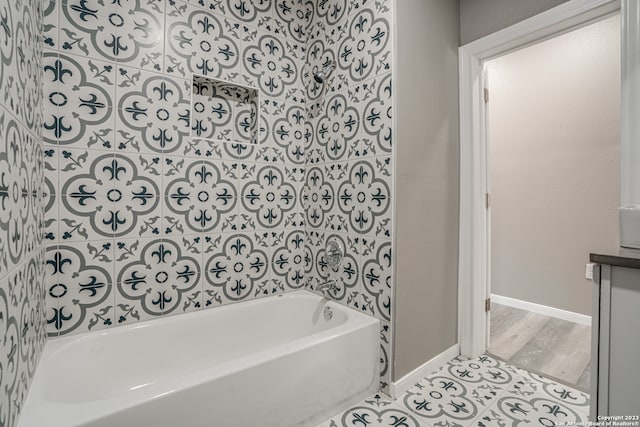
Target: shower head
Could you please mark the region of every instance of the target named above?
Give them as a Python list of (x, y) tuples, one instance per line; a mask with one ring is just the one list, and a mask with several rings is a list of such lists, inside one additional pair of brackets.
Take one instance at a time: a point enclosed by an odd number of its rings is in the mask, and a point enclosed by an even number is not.
[(313, 75), (314, 79), (318, 84), (322, 84), (328, 76), (336, 67), (336, 62), (334, 61), (330, 61), (326, 63), (325, 63), (320, 71), (315, 72)]

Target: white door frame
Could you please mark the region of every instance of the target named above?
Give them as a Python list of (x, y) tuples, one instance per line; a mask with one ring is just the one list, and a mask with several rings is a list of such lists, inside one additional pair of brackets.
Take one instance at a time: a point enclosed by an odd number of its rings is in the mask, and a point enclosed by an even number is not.
[[(487, 147), (485, 137), (485, 110), (482, 77), (482, 69), (485, 61), (558, 35), (600, 19), (617, 11), (621, 10), (622, 34), (622, 58), (626, 58), (626, 52), (630, 51), (628, 44), (630, 38), (624, 35), (639, 32), (640, 23), (625, 18), (635, 16), (629, 13), (640, 11), (639, 0), (622, 0), (622, 7), (619, 0), (571, 0), (558, 6), (459, 48), (460, 110), (460, 203), (459, 236), (458, 303), (458, 338), (461, 354), (470, 357), (477, 357), (486, 350), (487, 318), (484, 307), (484, 301), (487, 297), (488, 261), (488, 242), (487, 211), (485, 207), (485, 194), (487, 190)], [(625, 128), (625, 115), (622, 111), (622, 128)], [(625, 69), (623, 60), (622, 76), (625, 81)], [(625, 95), (623, 90), (623, 110), (625, 109)], [(622, 152), (625, 146), (623, 141)]]

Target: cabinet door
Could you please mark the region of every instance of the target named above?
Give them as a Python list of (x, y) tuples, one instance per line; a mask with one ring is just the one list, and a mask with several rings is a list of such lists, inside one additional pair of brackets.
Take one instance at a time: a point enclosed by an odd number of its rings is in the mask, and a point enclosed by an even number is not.
[(640, 270), (636, 269), (620, 267), (613, 267), (611, 275), (610, 314), (608, 404), (609, 414), (624, 415), (640, 415)]

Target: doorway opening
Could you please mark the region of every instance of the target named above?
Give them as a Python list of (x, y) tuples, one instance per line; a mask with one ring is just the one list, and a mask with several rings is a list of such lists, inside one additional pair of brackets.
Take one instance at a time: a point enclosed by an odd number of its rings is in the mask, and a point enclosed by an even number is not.
[(491, 202), (487, 205), (488, 255), (487, 284), (491, 302), (488, 325), (487, 352), (515, 366), (549, 377), (586, 392), (590, 389), (591, 286), (584, 273), (589, 254), (599, 248), (611, 253), (618, 249), (618, 208), (620, 201), (620, 16), (617, 14), (485, 62), (484, 71), (488, 96), (486, 100), (487, 190)]

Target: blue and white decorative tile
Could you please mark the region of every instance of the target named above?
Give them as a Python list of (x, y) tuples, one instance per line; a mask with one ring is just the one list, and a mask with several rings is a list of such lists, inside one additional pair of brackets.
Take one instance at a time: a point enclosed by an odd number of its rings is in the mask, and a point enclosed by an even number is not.
[(27, 368), (23, 362), (18, 365), (18, 371), (14, 388), (11, 393), (11, 400), (12, 410), (9, 416), (9, 425), (17, 424), (21, 412), (26, 399), (31, 380), (28, 373)]
[(402, 407), (419, 418), (431, 425), (439, 425), (462, 426), (469, 423), (480, 414), (480, 409), (470, 397), (471, 391), (465, 382), (457, 380), (445, 375), (434, 374), (419, 382), (402, 397)]
[[(195, 287), (181, 294), (180, 304), (173, 310), (169, 311), (165, 310), (162, 315), (173, 314), (178, 314), (196, 311), (203, 308), (203, 282), (201, 274), (200, 279)], [(202, 266), (202, 234), (192, 235), (175, 236), (170, 239), (163, 238), (163, 242), (170, 240), (178, 247), (185, 256), (189, 256), (197, 261), (197, 269), (201, 272)]]
[[(295, 198), (290, 202), (291, 209), (285, 212), (283, 225), (285, 229), (293, 227), (301, 227), (305, 225), (304, 211), (302, 205), (302, 195), (306, 170), (303, 165), (293, 164), (279, 164), (272, 167), (280, 173), (283, 179), (283, 183), (291, 185), (295, 194)], [(285, 203), (285, 198), (281, 198), (281, 203)]]
[[(16, 266), (22, 258), (25, 242), (24, 237), (24, 231), (30, 216), (29, 195), (30, 180), (29, 173), (30, 162), (28, 153), (29, 148), (25, 147), (26, 137), (25, 133), (21, 128), (21, 124), (3, 112), (0, 116), (0, 134), (3, 138), (0, 142), (0, 190), (0, 199), (3, 207), (0, 211), (0, 232), (3, 236), (4, 250), (9, 254), (9, 261)], [(3, 259), (0, 268), (0, 272), (5, 272), (6, 265)]]
[(391, 353), (392, 349), (391, 342), (392, 341), (391, 334), (391, 324), (388, 322), (380, 321), (380, 390), (388, 395), (391, 382), (391, 363), (392, 357)]
[(352, 165), (348, 172), (348, 180), (343, 180), (340, 184), (336, 183), (338, 190), (337, 200), (339, 210), (337, 214), (348, 218), (348, 225), (350, 232), (356, 232), (362, 234), (369, 234), (384, 238), (391, 238), (391, 214), (391, 157), (379, 157), (361, 161)]
[[(49, 171), (52, 180), (57, 174), (56, 189), (57, 194), (65, 194), (76, 191), (80, 188), (78, 184), (82, 183), (82, 191), (96, 195), (106, 195), (108, 191), (109, 174), (101, 169), (102, 164), (98, 165), (100, 163), (109, 163), (113, 158), (113, 152), (60, 147), (46, 152), (49, 153), (53, 152), (52, 156), (57, 156), (48, 159)], [(77, 181), (75, 183), (67, 184), (73, 180)], [(57, 171), (50, 169), (57, 166)], [(100, 170), (94, 170), (97, 165)]]
[(377, 7), (374, 3), (350, 11), (349, 24), (344, 38), (340, 43), (337, 52), (339, 70), (346, 75), (349, 81), (349, 85), (363, 81), (391, 70), (391, 47), (392, 43), (391, 30), (392, 17), (390, 9), (382, 4), (387, 2), (380, 2)]
[(265, 275), (254, 283), (253, 293), (242, 300), (244, 301), (255, 298), (259, 298), (267, 296), (281, 294), (291, 289), (287, 284), (285, 278), (276, 274), (274, 266), (274, 254), (277, 248), (281, 247), (289, 233), (297, 231), (293, 229), (284, 230), (264, 229), (243, 234), (252, 240), (253, 247), (266, 253), (269, 265)]
[(304, 257), (306, 284), (307, 291), (315, 291), (322, 278), (317, 269), (317, 261), (319, 256), (319, 252), (325, 247), (324, 232), (311, 229), (305, 229), (305, 253)]
[(204, 270), (205, 282), (204, 286), (205, 294), (205, 305), (207, 305), (207, 297), (217, 296), (223, 302), (234, 302), (243, 300), (251, 297), (257, 284), (268, 276), (269, 266), (269, 251), (258, 247), (250, 234), (236, 234), (234, 235), (222, 235), (215, 243), (215, 251), (212, 256), (205, 256)]
[(117, 236), (114, 232), (114, 237), (125, 236), (147, 237), (160, 236), (163, 231), (163, 211), (162, 196), (146, 196), (142, 194), (124, 196), (120, 201), (114, 204), (114, 209), (120, 224), (117, 228)]
[[(57, 295), (58, 303), (58, 314), (48, 321), (53, 320), (51, 326), (55, 329), (61, 328), (57, 332), (59, 336), (76, 333), (101, 330), (110, 327), (114, 325), (114, 304), (113, 285), (101, 282), (95, 282), (90, 285), (105, 286), (94, 294), (94, 288), (74, 287), (67, 289), (64, 295)], [(57, 288), (52, 292), (57, 292)]]
[(273, 126), (276, 121), (283, 118), (285, 115), (286, 106), (294, 104), (288, 103), (281, 99), (261, 96), (260, 102), (259, 127), (259, 137), (258, 141), (259, 147), (254, 158), (257, 162), (266, 163), (283, 163), (287, 160), (285, 151), (282, 146), (277, 145), (272, 132)]
[(325, 170), (321, 167), (315, 166), (307, 169), (305, 187), (304, 185), (303, 206), (306, 216), (306, 224), (313, 228), (323, 229), (326, 219), (332, 212), (336, 203), (335, 198), (335, 190), (330, 181), (328, 176), (325, 175)]
[[(302, 186), (305, 184), (306, 176), (306, 166), (303, 164), (285, 164), (284, 166), (280, 166), (281, 170), (283, 170), (284, 176), (286, 180), (296, 186)], [(300, 193), (298, 193), (299, 199), (301, 199)]]
[(25, 236), (29, 215), (29, 196), (25, 193), (20, 193), (13, 192), (0, 194), (0, 199), (3, 207), (0, 211), (0, 230), (3, 239), (6, 258), (1, 260), (0, 269), (2, 273), (8, 272), (8, 269), (19, 264), (24, 257), (27, 250), (26, 246), (27, 242)]
[(42, 47), (42, 3), (38, 1), (13, 1), (0, 4), (0, 99), (3, 103), (0, 107), (0, 202), (3, 206), (0, 210), (0, 332), (2, 336), (0, 360), (0, 425), (15, 426), (44, 345), (45, 334), (44, 301), (42, 234), (44, 223), (42, 129), (42, 81), (43, 52)]
[(121, 196), (139, 197), (149, 199), (162, 195), (158, 183), (162, 178), (162, 173), (161, 160), (159, 156), (148, 155), (129, 156), (117, 153), (111, 162), (103, 166), (103, 170), (108, 171), (109, 187), (108, 195), (115, 203), (119, 201), (118, 197)]
[(267, 1), (261, 0), (225, 0), (225, 13), (229, 16), (240, 21), (249, 22), (257, 21), (262, 17), (269, 14), (272, 7), (272, 2), (268, 0)]
[(114, 307), (114, 326), (120, 326), (153, 319), (154, 315), (145, 312), (140, 301), (132, 300), (122, 293), (120, 293), (116, 287)]
[(44, 302), (41, 297), (41, 289), (42, 283), (38, 275), (39, 266), (36, 261), (43, 261), (34, 256), (22, 263), (12, 274), (13, 278), (8, 279), (15, 282), (16, 288), (14, 294), (17, 298), (13, 302), (10, 315), (16, 318), (20, 332), (19, 349), (20, 362), (25, 369), (29, 378), (34, 374), (42, 345), (39, 341), (40, 329), (45, 327), (43, 320), (40, 316)]
[(561, 402), (551, 399), (546, 396), (539, 394), (526, 398), (515, 396), (508, 392), (499, 398), (497, 403), (488, 410), (474, 422), (474, 425), (481, 426), (499, 426), (510, 425), (514, 426), (529, 425), (533, 422), (538, 425), (566, 425), (569, 423), (576, 423), (580, 424), (587, 423), (589, 415), (575, 410)]
[(7, 263), (8, 255), (8, 250), (6, 241), (6, 232), (3, 231), (3, 233), (0, 233), (0, 278), (5, 278), (8, 271), (8, 261)]
[(113, 240), (107, 240), (76, 244), (69, 244), (49, 247), (47, 251), (46, 260), (47, 267), (46, 271), (47, 305), (55, 306), (53, 316), (47, 319), (49, 336), (62, 335), (107, 327), (112, 325), (114, 298), (112, 281), (113, 273)]
[(391, 317), (392, 293), (393, 280), (392, 251), (392, 242), (388, 240), (377, 239), (373, 240), (369, 239), (362, 242), (362, 270), (361, 274), (362, 286), (362, 293), (365, 298), (373, 303), (374, 315), (380, 319), (389, 321)]
[(211, 161), (224, 160), (228, 161), (249, 162), (263, 155), (268, 158), (270, 157), (266, 152), (266, 147), (253, 144), (242, 143), (230, 141), (218, 140), (199, 140), (202, 156), (206, 160)]
[(19, 334), (20, 327), (16, 318), (12, 313), (13, 311), (10, 300), (5, 290), (8, 289), (8, 283), (5, 278), (0, 281), (0, 332), (4, 338), (0, 343), (0, 368), (3, 374), (0, 378), (0, 414), (5, 421), (10, 425), (12, 416), (17, 418), (12, 412), (11, 394), (15, 387), (18, 379), (20, 363), (18, 350)]
[(306, 222), (305, 213), (301, 202), (303, 195), (303, 186), (299, 184), (294, 184), (295, 189), (298, 197), (296, 201), (292, 210), (288, 212), (285, 218), (283, 225), (285, 229), (303, 228), (306, 226)]
[(192, 136), (203, 139), (213, 139), (223, 141), (230, 141), (257, 145), (259, 128), (258, 111), (259, 102), (257, 90), (222, 81), (195, 75), (193, 79), (191, 122), (191, 132)]
[(445, 375), (465, 383), (469, 391), (468, 397), (479, 409), (480, 414), (487, 408), (495, 404), (498, 398), (506, 392), (513, 384), (517, 380), (519, 373), (517, 369), (501, 361), (497, 360), (485, 355), (478, 358), (468, 359), (460, 356), (450, 361), (440, 372)]
[(43, 2), (43, 29), (44, 47), (48, 49), (58, 49), (58, 28), (59, 6), (60, 2), (55, 0), (47, 0)]
[[(179, 239), (141, 239), (137, 241), (121, 241), (116, 243), (117, 292), (123, 299), (119, 299), (123, 305), (128, 303), (139, 307), (145, 315), (156, 317), (185, 309), (185, 299), (188, 303), (188, 297), (194, 298), (194, 293), (201, 289), (201, 250), (198, 243), (194, 246), (184, 242)], [(191, 307), (187, 303), (186, 308)]]
[(44, 175), (44, 150), (43, 145), (36, 141), (32, 133), (26, 132), (27, 140), (23, 140), (23, 144), (25, 144), (29, 150), (26, 159), (29, 164), (28, 170), (30, 179), (28, 192), (34, 194), (41, 196), (44, 191), (44, 185), (43, 181)]
[(306, 284), (305, 277), (305, 263), (304, 259), (305, 253), (305, 234), (303, 229), (291, 231), (287, 230), (280, 233), (284, 235), (278, 239), (278, 243), (273, 249), (273, 253), (271, 259), (274, 279), (278, 279), (287, 286), (287, 289), (299, 289), (304, 288)]
[(306, 108), (307, 119), (306, 119), (304, 135), (305, 145), (306, 164), (311, 165), (315, 164), (319, 165), (327, 161), (326, 156), (326, 151), (323, 146), (321, 146), (317, 138), (317, 131), (320, 120), (324, 113), (326, 101), (324, 98), (320, 100), (309, 104)]
[(304, 144), (305, 116), (305, 111), (302, 107), (292, 104), (286, 104), (286, 109), (285, 113), (282, 117), (275, 119), (272, 123), (271, 129), (276, 148), (280, 148), (286, 155), (285, 162), (296, 164), (301, 164), (305, 163)]
[(53, 184), (49, 179), (45, 179), (45, 183), (47, 187), (47, 192), (43, 195), (44, 199), (42, 203), (44, 210), (44, 221), (42, 233), (43, 243), (48, 244), (59, 239), (59, 234), (58, 224), (59, 218), (59, 198), (53, 191)]
[(385, 76), (378, 78), (371, 82), (371, 85), (376, 92), (376, 96), (372, 99), (363, 102), (361, 115), (362, 119), (363, 139), (375, 141), (375, 145), (368, 149), (367, 145), (361, 149), (357, 155), (364, 157), (379, 155), (389, 155), (392, 151), (393, 134), (392, 107), (393, 98), (392, 95), (392, 77), (390, 73)]
[(546, 378), (534, 373), (518, 370), (521, 375), (512, 385), (509, 391), (513, 395), (527, 399), (537, 395), (560, 402), (566, 407), (574, 410), (579, 413), (588, 414), (590, 399), (588, 394), (568, 386)]
[(254, 39), (245, 44), (242, 55), (242, 63), (244, 74), (248, 79), (247, 84), (251, 86), (259, 88), (264, 95), (270, 97), (280, 98), (294, 102), (298, 89), (297, 83), (298, 69), (295, 58), (291, 56), (284, 43), (279, 39), (273, 36), (259, 32)]
[(25, 131), (20, 122), (16, 120), (3, 109), (0, 109), (0, 135), (2, 138), (0, 141), (0, 176), (2, 179), (0, 186), (0, 193), (6, 194), (10, 192), (14, 193), (29, 192), (29, 161), (28, 148), (24, 145), (28, 139)]
[(36, 264), (36, 274), (38, 283), (37, 296), (39, 303), (40, 312), (35, 315), (39, 315), (41, 320), (41, 327), (39, 331), (39, 348), (44, 348), (46, 341), (46, 309), (47, 311), (46, 302), (45, 272), (46, 270), (45, 262), (46, 256), (46, 249), (43, 244), (38, 250), (34, 257)]
[[(92, 226), (90, 231), (104, 237), (122, 236), (133, 230), (138, 217), (144, 217), (152, 213), (159, 205), (160, 191), (156, 181), (161, 175), (156, 168), (147, 168), (152, 161), (141, 157), (130, 159), (126, 156), (91, 151), (63, 150), (60, 160), (60, 180), (65, 183), (62, 187), (63, 196), (60, 212), (65, 214), (64, 218), (75, 221), (67, 226), (74, 228), (85, 219)], [(60, 230), (64, 237), (69, 230)], [(131, 202), (124, 206), (120, 205)]]
[(450, 361), (443, 369), (452, 377), (471, 384), (482, 384), (482, 383), (494, 385), (504, 390), (514, 382), (519, 376), (521, 371), (501, 361), (486, 355), (483, 355), (474, 359), (470, 359), (460, 356)]
[(224, 96), (213, 94), (208, 96), (203, 93), (198, 86), (194, 85), (192, 108), (192, 136), (208, 140), (235, 141), (234, 136), (234, 130), (233, 111), (236, 106), (237, 102)]
[(43, 79), (45, 104), (44, 129), (44, 138), (47, 143), (102, 149), (112, 149), (114, 120), (113, 107), (115, 66), (95, 59), (79, 58), (61, 53), (47, 51), (44, 56), (43, 65)]
[(125, 3), (106, 3), (90, 0), (71, 0), (62, 2), (59, 18), (60, 32), (60, 50), (77, 55), (113, 61), (130, 66), (161, 72), (163, 68), (162, 48), (164, 41), (164, 0), (135, 0)]
[(114, 234), (113, 227), (119, 227), (118, 221), (114, 218), (115, 206), (113, 202), (108, 199), (106, 195), (94, 195), (90, 197), (85, 197), (81, 195), (56, 195), (58, 202), (58, 242), (73, 242), (90, 241), (107, 238), (113, 238)]
[(307, 48), (308, 56), (303, 68), (301, 80), (306, 92), (306, 99), (309, 101), (314, 101), (324, 97), (329, 93), (336, 77), (335, 69), (329, 73), (325, 73), (325, 80), (320, 83), (315, 80), (314, 75), (326, 68), (328, 69), (336, 60), (336, 54), (328, 38), (323, 36), (310, 43)]
[(344, 22), (348, 16), (350, 0), (325, 0), (315, 3), (315, 16), (317, 21), (321, 21), (328, 27), (334, 27)]
[[(190, 5), (201, 8), (219, 15), (227, 15), (225, 0), (186, 0)], [(167, 14), (176, 9), (180, 7), (178, 2), (169, 2), (167, 5)]]
[[(116, 66), (111, 62), (70, 55), (60, 52), (48, 50), (44, 53), (46, 59), (43, 65), (44, 72), (48, 77), (45, 81), (45, 96), (51, 98), (54, 92), (56, 96), (64, 95), (64, 99), (71, 105), (91, 104), (97, 107), (113, 107), (114, 102), (116, 78)], [(63, 107), (60, 103), (52, 103), (52, 105)]]
[[(320, 426), (380, 425), (399, 426), (415, 425), (422, 426), (475, 426), (480, 427), (514, 425), (558, 425), (572, 423), (583, 423), (587, 421), (588, 396), (584, 395), (587, 400), (581, 399), (577, 407), (566, 399), (567, 394), (578, 397), (580, 393), (567, 387), (558, 387), (555, 382), (521, 370), (487, 356), (471, 359), (458, 356), (422, 380), (394, 402), (381, 396), (374, 396), (331, 418)], [(383, 414), (385, 408), (394, 408), (398, 411), (393, 419), (385, 420)], [(381, 340), (384, 345), (390, 331), (384, 327), (386, 323), (382, 322)], [(557, 391), (549, 393), (543, 390), (546, 384)], [(365, 411), (367, 407), (377, 408), (374, 412)], [(380, 363), (384, 363), (385, 356), (383, 351)], [(410, 424), (407, 420), (413, 420), (418, 424)]]
[(295, 187), (285, 180), (283, 168), (261, 164), (257, 164), (255, 173), (250, 179), (242, 179), (239, 183), (242, 187), (240, 191), (241, 202), (240, 213), (242, 218), (250, 218), (243, 230), (277, 228), (281, 226), (297, 201), (297, 195)]
[(233, 81), (240, 72), (240, 64), (242, 29), (238, 24), (219, 16), (178, 0), (167, 13), (167, 39), (165, 49), (165, 73), (186, 78), (190, 77), (191, 73), (229, 81)]
[(341, 92), (327, 98), (324, 105), (325, 109), (322, 115), (318, 120), (316, 129), (316, 140), (318, 144), (324, 151), (327, 161), (333, 162), (346, 160), (348, 152), (348, 148), (354, 139), (357, 139), (360, 126), (360, 120), (358, 106), (349, 96), (347, 92)]
[(30, 259), (38, 248), (38, 241), (42, 239), (38, 234), (39, 226), (38, 221), (43, 220), (37, 217), (43, 214), (41, 212), (42, 207), (34, 203), (37, 199), (33, 193), (29, 193), (21, 195), (21, 199), (26, 199), (27, 207), (27, 215), (23, 219), (22, 225), (23, 233), (22, 238), (23, 242), (22, 247), (22, 257), (25, 259)]
[[(60, 2), (59, 9), (58, 26), (59, 30), (58, 35), (59, 39), (58, 44), (58, 50), (71, 54), (112, 61), (116, 61), (116, 56), (119, 49), (118, 40), (118, 30), (109, 19), (109, 12), (105, 10), (99, 10), (99, 5), (94, 2), (82, 5), (79, 0), (75, 2)], [(112, 51), (116, 47), (116, 54)]]
[(317, 426), (320, 427), (350, 427), (355, 425), (359, 425), (377, 427), (419, 427), (423, 425), (415, 415), (409, 413), (394, 402), (380, 394), (376, 394), (357, 405)]
[[(352, 232), (363, 232), (350, 224), (349, 206), (355, 196), (357, 200), (358, 195), (353, 193), (352, 189), (342, 188), (346, 185), (350, 183), (352, 178), (350, 172), (357, 167), (357, 163), (353, 162), (341, 162), (337, 163), (328, 163), (324, 165), (324, 172), (331, 187), (334, 192), (334, 204), (331, 211), (325, 217), (324, 225), (325, 229), (340, 233)], [(359, 221), (359, 217), (355, 214), (354, 218)]]
[[(10, 32), (4, 36), (11, 39), (12, 47), (5, 46), (5, 53), (12, 54), (8, 52), (13, 50), (15, 57), (6, 61), (6, 76), (2, 76), (4, 81), (2, 87), (4, 94), (3, 106), (13, 113), (18, 118), (26, 130), (36, 133), (40, 130), (39, 113), (41, 102), (41, 80), (40, 76), (41, 40), (39, 34), (41, 23), (41, 10), (38, 3), (37, 12), (35, 8), (17, 1), (13, 6), (12, 12), (9, 12), (9, 7), (5, 6), (3, 12), (3, 30)], [(0, 71), (3, 75), (5, 71)]]
[(184, 233), (197, 233), (226, 232), (233, 231), (237, 227), (238, 205), (238, 192), (235, 178), (228, 171), (230, 164), (223, 162), (202, 161), (194, 159), (171, 157), (165, 157), (164, 192), (164, 233), (168, 235)]
[[(142, 309), (140, 300), (132, 300), (122, 293), (118, 291), (116, 286), (115, 299), (115, 318), (114, 325), (117, 326), (152, 319), (152, 315), (147, 313)], [(114, 244), (115, 256), (115, 275), (126, 265), (139, 259), (141, 247), (154, 239), (116, 239)]]
[(182, 145), (175, 153), (178, 156), (196, 158), (204, 158), (204, 142), (206, 141), (200, 139), (191, 137), (183, 138)]
[(307, 39), (307, 29), (313, 14), (312, 3), (306, 0), (273, 0), (268, 14), (265, 14), (258, 19), (258, 27), (259, 29), (294, 41), (301, 44), (305, 44)]
[[(283, 294), (286, 290), (291, 288), (287, 287), (284, 281), (277, 277), (270, 277), (272, 278), (262, 280), (257, 282), (254, 291), (253, 298), (259, 298), (276, 295)], [(273, 273), (272, 271), (272, 276), (276, 276)]]
[(463, 357), (454, 358), (439, 370), (420, 382), (403, 397), (403, 406), (422, 417), (430, 424), (434, 425), (445, 420), (461, 425), (468, 425), (473, 419), (486, 412), (489, 408), (498, 404), (500, 397), (504, 395), (518, 376), (518, 370), (502, 362), (486, 356), (474, 359), (467, 359)]
[(300, 76), (306, 61), (306, 46), (303, 44), (299, 44), (286, 39), (285, 46), (286, 50), (291, 53), (291, 57), (295, 62), (297, 73), (294, 83), (285, 95), (285, 99), (289, 102), (304, 106), (306, 103), (306, 91), (301, 80)]
[(120, 151), (148, 152), (159, 153), (171, 153), (177, 151), (190, 133), (190, 105), (191, 83), (187, 80), (158, 75), (138, 70), (122, 67), (118, 67), (117, 99), (116, 138), (117, 142), (116, 149)]

